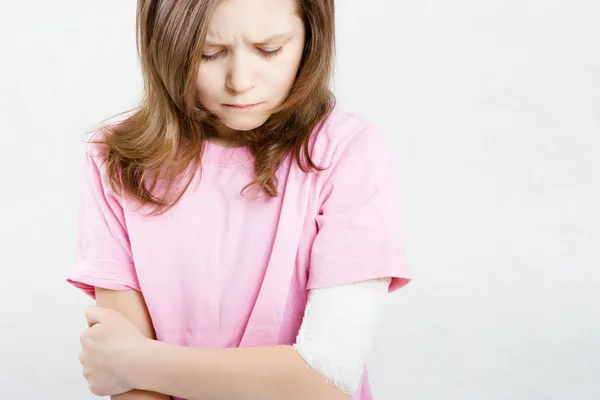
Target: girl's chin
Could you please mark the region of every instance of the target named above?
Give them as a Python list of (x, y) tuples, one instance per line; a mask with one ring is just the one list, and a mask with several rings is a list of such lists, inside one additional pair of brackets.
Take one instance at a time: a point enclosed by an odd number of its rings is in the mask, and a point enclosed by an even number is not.
[(227, 118), (224, 120), (222, 119), (221, 121), (226, 129), (229, 129), (235, 131), (246, 131), (258, 128), (268, 119), (257, 116), (254, 117), (248, 116), (245, 117), (233, 118)]

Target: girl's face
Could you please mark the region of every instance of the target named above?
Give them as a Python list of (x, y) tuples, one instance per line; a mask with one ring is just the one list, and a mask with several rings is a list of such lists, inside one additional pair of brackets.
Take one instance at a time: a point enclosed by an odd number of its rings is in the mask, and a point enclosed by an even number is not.
[(284, 101), (296, 77), (305, 42), (305, 28), (302, 20), (297, 13), (296, 0), (224, 0), (216, 9), (209, 22), (209, 28), (197, 77), (198, 99), (206, 109), (219, 116), (222, 125), (216, 128), (220, 137), (225, 139), (234, 137), (236, 131), (244, 131), (260, 127), (271, 115), (270, 110)]

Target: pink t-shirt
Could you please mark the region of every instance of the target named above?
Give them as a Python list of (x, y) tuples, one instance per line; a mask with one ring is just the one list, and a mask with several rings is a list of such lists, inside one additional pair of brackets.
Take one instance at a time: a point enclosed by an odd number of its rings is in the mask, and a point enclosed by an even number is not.
[[(77, 262), (67, 281), (93, 298), (95, 286), (112, 290), (133, 289), (142, 291), (159, 341), (185, 346), (220, 348), (293, 344), (302, 321), (308, 290), (345, 284), (379, 277), (392, 276), (390, 292), (405, 286), (411, 279), (406, 263), (402, 233), (403, 224), (393, 147), (378, 127), (364, 118), (344, 112), (337, 104), (319, 131), (314, 131), (310, 154), (317, 165), (329, 168), (319, 174), (303, 172), (288, 155), (277, 172), (279, 197), (252, 199), (253, 191), (243, 198), (239, 191), (253, 179), (253, 159), (247, 147), (226, 148), (207, 141), (201, 171), (176, 206), (161, 216), (151, 217), (135, 210), (134, 206), (112, 192), (106, 180), (106, 170), (95, 144), (85, 143), (82, 158), (81, 200), (76, 248)], [(368, 400), (372, 398), (365, 367), (362, 384), (351, 399)]]

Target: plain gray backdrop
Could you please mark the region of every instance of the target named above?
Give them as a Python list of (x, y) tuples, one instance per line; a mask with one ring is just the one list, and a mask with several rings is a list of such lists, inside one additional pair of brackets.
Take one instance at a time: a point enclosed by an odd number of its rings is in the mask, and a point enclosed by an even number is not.
[[(335, 90), (343, 106), (378, 121), (395, 142), (403, 194), (407, 255), (415, 280), (392, 296), (369, 365), (374, 394), (377, 400), (480, 399), (600, 399), (600, 11), (597, 0), (429, 0), (337, 0), (338, 45)], [(86, 327), (83, 313), (91, 301), (63, 280), (74, 264), (79, 144), (85, 133), (106, 117), (134, 106), (141, 96), (141, 79), (135, 47), (135, 1), (4, 1), (0, 1), (0, 169), (2, 176), (0, 203), (0, 399), (91, 399), (78, 362), (80, 332)]]

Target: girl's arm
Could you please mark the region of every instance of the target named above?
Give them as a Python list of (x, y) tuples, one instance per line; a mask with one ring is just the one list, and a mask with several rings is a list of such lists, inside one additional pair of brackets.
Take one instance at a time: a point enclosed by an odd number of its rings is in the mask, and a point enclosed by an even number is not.
[(132, 386), (155, 391), (164, 391), (178, 397), (189, 399), (215, 400), (220, 399), (251, 400), (306, 400), (310, 399), (331, 400), (347, 400), (350, 396), (341, 392), (307, 364), (292, 346), (285, 345), (264, 347), (245, 348), (209, 349), (182, 347), (149, 340), (144, 352), (133, 358), (136, 364), (132, 371), (140, 371), (139, 375), (131, 378)]
[[(116, 310), (136, 324), (141, 331), (143, 335), (150, 339), (155, 339), (155, 332), (144, 300), (142, 294), (135, 290), (114, 291), (95, 287), (96, 301), (98, 306), (109, 308)], [(134, 390), (115, 396), (111, 396), (111, 400), (169, 400), (170, 396), (154, 392), (138, 390)]]
[(147, 340), (129, 359), (133, 361), (127, 371), (137, 371), (129, 376), (130, 386), (171, 394), (181, 398), (206, 400), (227, 399), (244, 400), (249, 399), (272, 400), (345, 400), (358, 389), (366, 360), (374, 342), (376, 329), (381, 317), (391, 278), (385, 277), (334, 287), (310, 290), (305, 313), (295, 344), (291, 346), (284, 345), (249, 348), (209, 349), (181, 347)]

